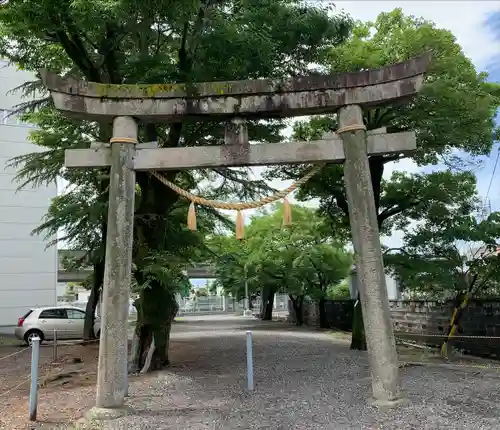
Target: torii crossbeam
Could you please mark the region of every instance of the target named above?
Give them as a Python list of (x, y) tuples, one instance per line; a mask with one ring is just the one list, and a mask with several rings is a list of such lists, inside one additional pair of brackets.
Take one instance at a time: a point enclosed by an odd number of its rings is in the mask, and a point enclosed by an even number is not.
[[(362, 108), (404, 101), (415, 95), (421, 87), (428, 60), (426, 55), (395, 65), (375, 70), (326, 76), (309, 76), (278, 81), (270, 79), (196, 84), (126, 85), (109, 85), (64, 78), (42, 70), (42, 79), (52, 95), (56, 108), (75, 118), (113, 121), (113, 137), (109, 144), (100, 144), (88, 149), (66, 151), (66, 167), (87, 168), (111, 166), (105, 270), (96, 405), (96, 411), (106, 417), (123, 406), (126, 389), (127, 316), (132, 250), (135, 185), (135, 170), (189, 169), (274, 164), (345, 162), (344, 175), (353, 241), (356, 256), (362, 307), (372, 374), (373, 395), (378, 403), (395, 404), (401, 397), (398, 379), (398, 364), (389, 308), (368, 156), (411, 151), (416, 148), (414, 132), (387, 134), (384, 129), (367, 133), (363, 123)], [(337, 111), (340, 129), (320, 141), (259, 145), (249, 145), (245, 119), (253, 118), (288, 117)], [(153, 143), (137, 144), (138, 124), (182, 121), (188, 119), (202, 119), (227, 118), (226, 145), (219, 147), (157, 148)]]

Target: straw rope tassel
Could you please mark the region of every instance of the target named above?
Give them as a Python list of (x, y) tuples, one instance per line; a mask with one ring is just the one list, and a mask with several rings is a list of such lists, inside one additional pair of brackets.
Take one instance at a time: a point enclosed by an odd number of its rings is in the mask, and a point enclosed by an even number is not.
[(193, 194), (183, 189), (170, 181), (159, 172), (151, 170), (150, 174), (160, 181), (160, 182), (191, 202), (188, 214), (188, 226), (190, 230), (196, 230), (196, 219), (195, 204), (197, 204), (217, 209), (228, 210), (237, 210), (236, 227), (236, 239), (244, 239), (244, 222), (242, 210), (251, 209), (257, 209), (267, 204), (269, 204), (284, 198), (284, 216), (283, 225), (291, 225), (291, 206), (285, 197), (306, 182), (313, 176), (320, 171), (324, 164), (320, 164), (313, 167), (309, 172), (296, 182), (285, 189), (256, 201), (243, 203), (231, 203), (207, 199)]
[(291, 206), (288, 199), (285, 196), (283, 203), (283, 226), (291, 226), (292, 224), (292, 211)]
[(237, 240), (242, 240), (244, 237), (244, 218), (242, 213), (240, 209), (237, 211), (236, 220), (236, 226), (235, 235)]
[(196, 210), (194, 202), (191, 202), (190, 206), (189, 206), (187, 222), (188, 229), (192, 231), (196, 231), (197, 229), (197, 225)]

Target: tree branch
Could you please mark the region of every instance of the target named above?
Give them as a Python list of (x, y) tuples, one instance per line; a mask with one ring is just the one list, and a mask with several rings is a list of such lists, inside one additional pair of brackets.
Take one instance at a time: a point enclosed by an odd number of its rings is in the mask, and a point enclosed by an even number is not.
[(381, 226), (383, 222), (392, 216), (396, 215), (410, 208), (415, 207), (419, 204), (420, 204), (420, 201), (413, 201), (404, 205), (399, 205), (384, 209), (381, 213), (379, 213), (377, 217), (378, 219), (379, 227)]
[(86, 48), (81, 36), (81, 33), (78, 28), (72, 20), (69, 14), (62, 13), (62, 22), (67, 29), (68, 33), (63, 30), (58, 30), (56, 33), (61, 43), (66, 50), (71, 59), (79, 66), (84, 73), (88, 73), (87, 79), (94, 80), (95, 78), (97, 82), (101, 82), (101, 78), (99, 70), (92, 60)]
[(109, 80), (109, 83), (116, 84), (122, 83), (122, 79), (119, 70), (119, 64), (117, 56), (117, 48), (119, 43), (123, 37), (123, 32), (121, 38), (120, 35), (119, 26), (114, 23), (110, 22), (106, 24), (106, 35), (101, 43), (98, 51), (103, 57), (102, 63), (106, 68)]

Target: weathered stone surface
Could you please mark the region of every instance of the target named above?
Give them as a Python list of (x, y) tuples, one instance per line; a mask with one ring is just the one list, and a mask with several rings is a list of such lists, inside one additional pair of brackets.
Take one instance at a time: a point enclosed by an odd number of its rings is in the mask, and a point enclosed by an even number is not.
[[(133, 165), (135, 170), (173, 170), (239, 166), (250, 166), (320, 162), (339, 163), (343, 162), (345, 158), (342, 142), (338, 135), (334, 134), (331, 137), (316, 141), (306, 142), (292, 142), (275, 144), (233, 145), (175, 148), (137, 149)], [(367, 136), (367, 149), (369, 154), (388, 154), (409, 152), (416, 149), (416, 139), (414, 131), (390, 134), (372, 134)], [(81, 167), (94, 168), (111, 165), (111, 149), (102, 147), (94, 149), (78, 149), (65, 151), (65, 166), (70, 168)]]
[[(388, 303), (388, 298), (374, 196), (367, 152), (366, 134), (363, 129), (341, 133), (346, 159), (344, 167), (344, 178), (356, 264), (367, 345), (372, 377), (372, 390), (375, 400), (389, 404), (401, 397), (398, 372), (398, 362)], [(344, 128), (363, 124), (362, 109), (358, 106), (346, 106), (338, 112), (339, 127)]]
[(191, 98), (251, 95), (266, 95), (278, 93), (312, 91), (371, 86), (422, 75), (426, 70), (428, 64), (429, 56), (423, 55), (404, 62), (381, 68), (358, 72), (348, 73), (339, 73), (331, 75), (314, 75), (290, 78), (282, 80), (272, 79), (263, 79), (198, 83), (188, 84), (122, 85), (103, 84), (78, 80), (70, 77), (63, 78), (46, 70), (41, 70), (41, 75), (44, 83), (49, 90), (67, 94), (101, 98), (122, 99), (165, 98)]
[(312, 76), (291, 78), (286, 80), (273, 80), (269, 79), (191, 84), (129, 85), (109, 85), (64, 78), (45, 70), (41, 71), (43, 82), (52, 94), (56, 108), (72, 116), (83, 118), (111, 117), (130, 115), (142, 120), (177, 121), (185, 117), (256, 117), (289, 117), (333, 111), (344, 105), (355, 104), (366, 106), (384, 104), (414, 96), (423, 83), (423, 77), (428, 61), (428, 56), (421, 56), (399, 64), (379, 69), (353, 73), (343, 73), (326, 76)]
[(80, 423), (84, 428), (95, 429), (95, 421), (103, 421), (114, 420), (123, 417), (129, 413), (129, 409), (124, 407), (122, 408), (106, 408), (94, 407), (87, 412), (84, 418)]
[[(132, 168), (133, 158), (135, 150), (134, 146), (126, 140), (137, 140), (137, 125), (134, 119), (129, 117), (117, 117), (113, 123), (113, 136), (118, 140), (112, 146), (109, 195), (109, 202), (104, 275), (102, 299), (101, 331), (100, 338), (96, 396), (96, 406), (98, 411), (113, 410), (123, 407), (127, 388), (128, 311), (131, 280), (135, 186), (135, 172)], [(125, 143), (121, 143), (119, 138), (123, 138)]]

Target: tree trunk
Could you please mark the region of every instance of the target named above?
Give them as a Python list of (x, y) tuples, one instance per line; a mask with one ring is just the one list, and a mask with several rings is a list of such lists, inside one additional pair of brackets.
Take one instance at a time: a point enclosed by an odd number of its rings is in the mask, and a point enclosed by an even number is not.
[(323, 298), (322, 297), (319, 301), (319, 308), (320, 324), (320, 328), (329, 328), (328, 325), (328, 323), (326, 319), (325, 304), (326, 300)]
[(292, 306), (295, 314), (295, 324), (300, 327), (303, 323), (303, 304), (304, 296), (299, 296), (295, 298), (293, 296), (289, 296), (292, 302)]
[(274, 301), (275, 291), (272, 287), (264, 286), (261, 293), (261, 320), (272, 320), (272, 314)]
[(83, 341), (89, 341), (95, 339), (94, 325), (95, 319), (95, 315), (97, 304), (99, 300), (99, 294), (100, 286), (97, 286), (94, 284), (91, 289), (90, 295), (86, 305), (83, 336)]
[(350, 349), (355, 350), (360, 350), (365, 351), (367, 348), (366, 344), (366, 340), (364, 328), (363, 317), (361, 303), (359, 293), (358, 294), (357, 304), (354, 306), (353, 319), (352, 335)]
[(101, 289), (103, 283), (104, 271), (104, 262), (100, 262), (94, 265), (93, 281), (88, 301), (86, 305), (84, 325), (83, 340), (88, 341), (95, 339), (94, 324), (95, 320), (95, 316), (97, 305), (99, 301)]
[(169, 349), (170, 335), (172, 323), (179, 309), (175, 296), (172, 292), (166, 289), (160, 283), (153, 283), (150, 287), (142, 290), (139, 297), (135, 303), (137, 311), (137, 320), (130, 360), (129, 370), (135, 373), (139, 372), (143, 373), (162, 369), (168, 366), (170, 362), (168, 353)]

